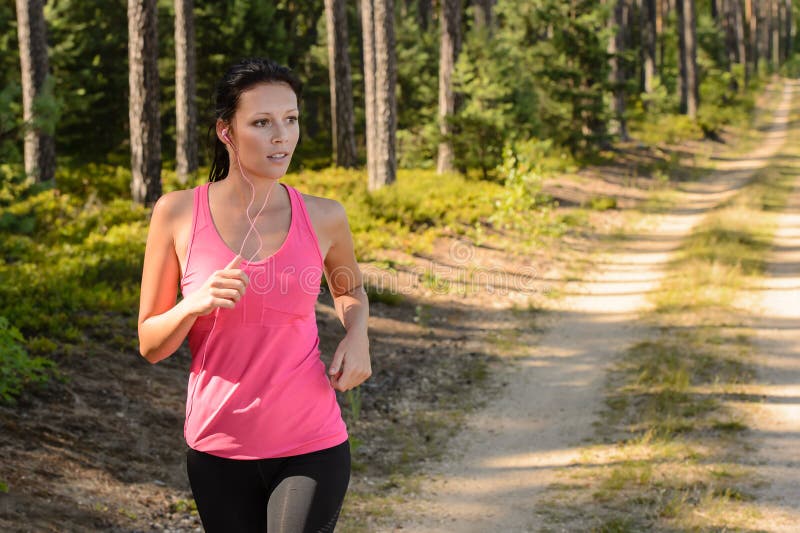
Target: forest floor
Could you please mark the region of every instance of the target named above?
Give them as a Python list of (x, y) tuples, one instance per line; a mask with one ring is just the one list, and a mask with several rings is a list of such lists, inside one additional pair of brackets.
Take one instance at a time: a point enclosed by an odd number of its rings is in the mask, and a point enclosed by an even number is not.
[[(586, 218), (588, 231), (572, 233), (549, 246), (515, 253), (513, 240), (494, 232), (477, 244), (457, 238), (440, 239), (428, 256), (386, 251), (381, 260), (362, 265), (371, 286), (390, 287), (400, 298), (382, 297), (371, 303), (370, 333), (374, 375), (357, 392), (338, 396), (351, 434), (353, 473), (339, 531), (537, 531), (541, 523), (536, 501), (580, 455), (583, 444), (591, 440), (603, 398), (604, 372), (620, 352), (642, 334), (636, 318), (647, 306), (646, 294), (658, 284), (670, 254), (702, 215), (738, 189), (783, 144), (787, 126), (794, 136), (799, 125), (786, 122), (786, 106), (797, 89), (792, 84), (782, 98), (778, 89), (768, 89), (759, 104), (769, 116), (777, 105), (774, 125), (752, 134), (654, 149), (631, 143), (619, 147), (614, 162), (549, 181), (546, 189), (562, 203), (558, 210)], [(182, 429), (189, 355), (186, 348), (156, 365), (150, 365), (133, 350), (112, 349), (101, 343), (87, 343), (83, 352), (62, 354), (57, 360), (63, 377), (41, 391), (25, 395), (16, 406), (0, 407), (0, 480), (9, 490), (0, 492), (0, 531), (201, 531), (186, 477)], [(760, 408), (752, 445), (761, 455), (757, 465), (774, 484), (765, 484), (759, 496), (769, 506), (797, 486), (797, 376), (797, 332), (785, 301), (784, 283), (797, 290), (797, 220), (789, 209), (762, 292), (765, 321), (757, 326), (771, 359), (764, 360), (763, 387), (752, 394), (768, 394), (774, 401), (748, 408)], [(323, 358), (330, 358), (343, 331), (325, 294), (317, 308)], [(117, 334), (136, 337), (136, 318), (108, 316)], [(639, 169), (669, 159), (675, 153), (668, 182)], [(599, 195), (617, 198), (617, 209), (587, 210), (580, 206)], [(680, 206), (669, 213), (656, 213), (662, 204)], [(796, 494), (784, 520), (791, 523)], [(743, 138), (761, 145), (751, 152)]]

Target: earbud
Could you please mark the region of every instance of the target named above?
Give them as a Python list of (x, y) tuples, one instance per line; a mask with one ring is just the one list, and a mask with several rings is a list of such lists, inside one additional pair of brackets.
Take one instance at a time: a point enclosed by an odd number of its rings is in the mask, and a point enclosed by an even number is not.
[(222, 130), (221, 135), (233, 149), (236, 153), (237, 152), (237, 148), (230, 138), (229, 134), (228, 133), (228, 128), (226, 128)]

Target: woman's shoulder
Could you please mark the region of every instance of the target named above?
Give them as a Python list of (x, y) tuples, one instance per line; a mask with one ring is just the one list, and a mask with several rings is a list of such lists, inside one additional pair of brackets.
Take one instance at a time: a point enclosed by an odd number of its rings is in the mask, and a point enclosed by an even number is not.
[(330, 198), (301, 193), (307, 210), (311, 218), (327, 224), (335, 223), (344, 219), (346, 220), (346, 214), (344, 206), (337, 200)]
[(177, 190), (165, 193), (157, 200), (153, 208), (153, 213), (151, 217), (160, 219), (162, 221), (175, 221), (188, 213), (190, 217), (193, 208), (194, 196), (194, 189), (185, 189), (183, 190)]

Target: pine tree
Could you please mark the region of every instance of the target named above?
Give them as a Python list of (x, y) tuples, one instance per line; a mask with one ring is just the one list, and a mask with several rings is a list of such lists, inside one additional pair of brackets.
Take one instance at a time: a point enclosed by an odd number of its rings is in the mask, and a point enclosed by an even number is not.
[(194, 18), (193, 9), (194, 4), (193, 0), (175, 0), (175, 52), (176, 56), (175, 81), (176, 121), (176, 148), (177, 176), (180, 183), (186, 184), (198, 169), (197, 140), (197, 115), (195, 102), (196, 92), (196, 72)]
[(28, 178), (36, 182), (48, 181), (54, 179), (55, 169), (55, 144), (53, 136), (54, 120), (49, 120), (45, 112), (47, 107), (42, 100), (49, 100), (52, 107), (52, 81), (48, 82), (49, 60), (48, 62), (46, 31), (42, 0), (16, 0), (23, 103), (23, 115), (25, 127), (24, 146), (25, 172)]
[(353, 101), (350, 62), (348, 52), (348, 36), (346, 12), (344, 0), (325, 0), (325, 5), (330, 85), (331, 103), (331, 116), (333, 149), (336, 165), (347, 168), (354, 167), (357, 162), (357, 158), (354, 129)]
[(156, 0), (128, 0), (129, 62), (130, 89), (129, 108), (131, 153), (131, 190), (133, 201), (145, 205), (152, 205), (161, 196), (161, 174), (159, 95), (159, 85), (157, 65), (157, 37)]

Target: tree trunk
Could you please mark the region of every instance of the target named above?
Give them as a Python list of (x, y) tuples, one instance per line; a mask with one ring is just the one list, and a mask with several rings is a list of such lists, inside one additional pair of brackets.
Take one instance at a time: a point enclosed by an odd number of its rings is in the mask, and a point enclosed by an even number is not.
[(396, 178), (396, 156), (395, 151), (396, 129), (396, 100), (395, 96), (396, 74), (393, 9), (393, 0), (362, 0), (362, 23), (364, 35), (364, 69), (367, 123), (366, 133), (367, 137), (368, 189), (372, 191), (394, 182)]
[(771, 32), (772, 36), (771, 43), (771, 55), (774, 67), (776, 70), (781, 64), (781, 53), (780, 34), (781, 30), (780, 7), (779, 0), (769, 0), (771, 16)]
[(397, 120), (396, 89), (397, 72), (395, 51), (394, 20), (394, 0), (374, 0), (375, 42), (375, 56), (376, 74), (375, 79), (378, 122), (378, 156), (376, 169), (377, 173), (370, 186), (370, 191), (392, 183), (396, 180), (396, 130)]
[(793, 19), (792, 0), (785, 0), (784, 6), (785, 20), (784, 18), (785, 34), (785, 59), (787, 60), (791, 57), (793, 50), (793, 28), (792, 21)]
[(656, 29), (655, 36), (656, 34), (657, 49), (656, 72), (660, 72), (664, 64), (664, 39), (662, 38), (664, 30), (664, 23), (666, 16), (665, 4), (666, 0), (655, 0), (656, 8), (655, 25)]
[(177, 176), (180, 183), (185, 184), (194, 177), (198, 167), (197, 111), (195, 102), (196, 96), (196, 63), (193, 0), (175, 0), (175, 42), (176, 64), (175, 78), (176, 122), (176, 146)]
[(348, 35), (345, 0), (325, 0), (329, 69), (331, 109), (332, 139), (336, 165), (347, 168), (354, 168), (357, 163), (357, 155), (354, 130), (353, 96), (352, 91), (351, 70), (348, 49)]
[(758, 14), (757, 7), (755, 3), (756, 0), (745, 0), (745, 13), (747, 20), (747, 25), (749, 29), (749, 55), (754, 72), (756, 76), (759, 74), (759, 63), (760, 55), (758, 33)]
[(771, 33), (770, 29), (769, 4), (770, 0), (762, 0), (756, 2), (760, 12), (758, 21), (760, 42), (759, 46), (761, 54), (761, 58), (766, 65), (768, 72), (771, 67), (771, 60), (770, 39)]
[(653, 93), (656, 69), (656, 11), (655, 0), (641, 0), (641, 14), (640, 27), (641, 31), (642, 71), (642, 86), (643, 92), (649, 95)]
[(452, 171), (454, 167), (453, 163), (454, 155), (450, 138), (452, 134), (452, 128), (448, 119), (455, 114), (455, 99), (452, 86), (452, 75), (459, 51), (460, 39), (461, 0), (441, 0), (441, 13), (440, 17), (441, 31), (439, 70), (439, 127), (441, 138), (438, 149), (437, 173), (441, 174)]
[(678, 22), (680, 65), (680, 89), (681, 93), (680, 112), (687, 115), (693, 119), (696, 118), (698, 103), (698, 86), (696, 56), (696, 31), (694, 5), (694, 0), (677, 0), (676, 9), (678, 17)]
[(130, 90), (129, 109), (132, 178), (131, 187), (133, 201), (146, 205), (152, 205), (161, 195), (160, 117), (159, 112), (159, 85), (157, 65), (157, 21), (156, 0), (128, 0), (129, 60), (129, 86)]
[(744, 74), (744, 83), (746, 87), (749, 82), (750, 74), (749, 59), (747, 53), (747, 47), (745, 34), (744, 17), (743, 17), (741, 0), (729, 0), (732, 11), (732, 22), (734, 25), (734, 30), (737, 49), (737, 61), (743, 66)]
[(52, 130), (54, 126), (47, 118), (36, 115), (36, 100), (42, 96), (46, 89), (49, 67), (46, 36), (46, 27), (43, 12), (43, 0), (17, 0), (16, 4), (23, 107), (24, 133), (24, 165), (26, 176), (34, 182), (42, 182), (54, 179), (55, 171), (55, 144)]
[(431, 20), (432, 4), (432, 0), (418, 0), (417, 5), (417, 16), (418, 24), (422, 31), (427, 31)]
[(628, 134), (624, 116), (625, 110), (625, 69), (623, 68), (621, 56), (625, 50), (626, 35), (627, 29), (626, 25), (628, 5), (626, 0), (614, 0), (613, 15), (609, 21), (613, 28), (612, 34), (609, 40), (608, 49), (610, 60), (610, 71), (609, 75), (612, 89), (611, 108), (612, 114), (616, 121), (616, 130), (611, 132), (618, 134), (621, 140), (628, 141)]
[(363, 56), (363, 72), (365, 87), (365, 119), (366, 123), (365, 134), (365, 139), (367, 155), (367, 167), (369, 183), (372, 184), (372, 177), (377, 175), (376, 164), (377, 122), (378, 118), (375, 81), (376, 75), (375, 48), (375, 32), (373, 0), (361, 0)]
[(493, 20), (493, 8), (497, 0), (472, 0), (474, 21), (474, 28), (485, 28), (490, 36), (492, 35), (494, 23)]

